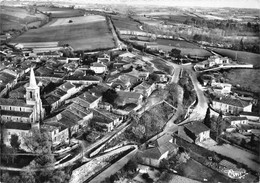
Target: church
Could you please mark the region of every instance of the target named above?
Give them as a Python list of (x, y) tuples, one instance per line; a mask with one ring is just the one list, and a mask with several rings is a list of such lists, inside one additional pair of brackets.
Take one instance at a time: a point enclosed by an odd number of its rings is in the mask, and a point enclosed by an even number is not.
[(23, 137), (24, 135), (28, 135), (31, 129), (40, 129), (40, 122), (44, 116), (45, 112), (42, 106), (42, 102), (40, 96), (40, 89), (36, 82), (36, 81), (33, 69), (31, 68), (30, 72), (30, 76), (29, 83), (26, 87), (26, 94), (24, 99), (22, 99), (0, 98), (0, 109), (1, 121), (3, 125), (3, 140), (6, 145), (10, 145), (10, 139), (13, 134), (17, 135), (22, 145)]

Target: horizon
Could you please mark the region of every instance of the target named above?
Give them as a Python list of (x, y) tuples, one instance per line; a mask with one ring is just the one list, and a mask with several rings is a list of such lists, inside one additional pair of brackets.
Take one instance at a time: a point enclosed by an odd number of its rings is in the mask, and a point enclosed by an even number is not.
[[(223, 0), (163, 0), (165, 1), (157, 0), (99, 0), (95, 1), (91, 0), (64, 0), (61, 2), (66, 3), (66, 1), (70, 3), (74, 3), (79, 4), (77, 3), (88, 4), (113, 4), (138, 5), (142, 6), (149, 5), (161, 6), (176, 7), (192, 7), (211, 8), (234, 8), (255, 9), (260, 9), (260, 0), (227, 0), (229, 1)], [(0, 0), (0, 2), (24, 2), (28, 1), (29, 2), (31, 1), (36, 3), (40, 1), (32, 0), (22, 0), (18, 1), (14, 0)], [(46, 2), (50, 3), (51, 2), (55, 3), (56, 2), (60, 2), (61, 0), (52, 1), (48, 0), (44, 0), (39, 2)]]

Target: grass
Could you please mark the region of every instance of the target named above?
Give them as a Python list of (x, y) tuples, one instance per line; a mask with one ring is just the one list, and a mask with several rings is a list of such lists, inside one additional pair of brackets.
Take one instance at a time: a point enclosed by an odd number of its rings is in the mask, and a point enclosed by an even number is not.
[(11, 41), (13, 43), (27, 43), (50, 42), (59, 42), (59, 45), (68, 44), (73, 47), (75, 51), (84, 50), (106, 49), (111, 48), (115, 46), (112, 35), (105, 20), (103, 21), (82, 23), (76, 22), (76, 18), (81, 19), (80, 17), (74, 18), (76, 23), (71, 23), (66, 25), (58, 26), (48, 26), (42, 27), (38, 29), (30, 30), (25, 33), (17, 38)]
[(47, 13), (51, 13), (53, 18), (60, 18), (73, 17), (82, 16), (86, 13), (83, 10), (67, 8), (62, 8), (46, 7), (39, 7), (38, 9), (43, 12)]
[(237, 59), (239, 62), (243, 62), (247, 63), (252, 64), (255, 66), (260, 66), (260, 54), (253, 53), (242, 51), (237, 51), (228, 49), (214, 48), (213, 49), (213, 50), (222, 55), (225, 56), (232, 58), (234, 60), (236, 57), (236, 52), (237, 54)]
[(37, 13), (33, 15), (26, 11), (26, 9), (24, 8), (13, 7), (1, 6), (0, 9), (0, 32), (2, 32), (14, 29), (17, 30), (21, 30), (24, 26), (25, 28), (26, 22), (30, 27), (30, 24), (34, 22), (38, 22), (44, 20), (46, 21), (47, 20), (47, 16), (43, 15), (44, 14)]
[(231, 182), (230, 180), (223, 175), (207, 167), (192, 159), (188, 159), (187, 163), (179, 165), (177, 170), (178, 172), (178, 170), (182, 172), (184, 176), (189, 178), (201, 181), (203, 181), (203, 179), (207, 179), (209, 183), (210, 181), (211, 183), (224, 182)]
[(228, 72), (227, 73), (227, 78), (229, 83), (233, 85), (237, 85), (238, 84), (242, 87), (250, 88), (251, 90), (255, 92), (260, 93), (260, 70), (258, 69), (235, 69)]
[(127, 17), (122, 17), (114, 16), (113, 15), (112, 20), (116, 28), (120, 30), (128, 30), (137, 31), (141, 31), (139, 27), (140, 26), (142, 25), (137, 22)]
[(167, 65), (164, 61), (157, 59), (153, 60), (150, 61), (155, 65), (156, 68), (160, 70), (165, 72), (170, 75), (173, 73), (174, 68), (171, 66)]
[(194, 44), (190, 43), (186, 41), (177, 40), (165, 39), (157, 39), (156, 42), (160, 45), (164, 45), (177, 47), (184, 48), (193, 48), (200, 49), (200, 47)]

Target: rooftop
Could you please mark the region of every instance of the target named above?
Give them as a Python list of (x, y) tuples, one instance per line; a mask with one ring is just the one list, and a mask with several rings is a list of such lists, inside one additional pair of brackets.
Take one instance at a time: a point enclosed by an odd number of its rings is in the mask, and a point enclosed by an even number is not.
[(190, 131), (196, 135), (197, 135), (203, 132), (210, 130), (208, 127), (201, 122), (194, 122), (190, 123), (183, 126), (188, 129)]
[(213, 100), (213, 101), (222, 103), (234, 106), (241, 107), (243, 108), (244, 107), (248, 106), (250, 103), (239, 99), (237, 98), (232, 97), (228, 96), (223, 96), (221, 97), (215, 97)]
[(28, 107), (32, 108), (34, 106), (32, 105), (27, 105), (25, 100), (19, 99), (4, 98), (0, 98), (0, 105), (5, 106), (15, 106), (24, 107)]
[(1, 115), (11, 116), (24, 117), (29, 118), (33, 112), (27, 112), (19, 111), (15, 111), (1, 110)]
[(13, 122), (8, 122), (4, 124), (4, 128), (9, 129), (24, 130), (30, 130), (31, 128), (31, 123), (27, 123)]

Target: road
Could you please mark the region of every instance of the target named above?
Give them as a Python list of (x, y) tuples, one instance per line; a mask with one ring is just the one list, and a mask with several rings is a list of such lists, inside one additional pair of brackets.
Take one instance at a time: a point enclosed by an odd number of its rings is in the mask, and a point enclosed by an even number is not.
[(135, 149), (129, 153), (121, 159), (102, 172), (95, 177), (95, 178), (90, 181), (90, 183), (99, 183), (105, 179), (105, 178), (110, 176), (116, 173), (121, 169), (123, 168), (125, 164), (127, 164), (128, 161), (134, 156), (138, 149), (136, 145), (135, 147), (134, 145)]
[(197, 78), (197, 74), (191, 69), (193, 68), (186, 68), (186, 69), (188, 72), (192, 82), (194, 86), (194, 89), (196, 93), (198, 100), (198, 102), (196, 106), (193, 111), (187, 119), (182, 122), (178, 124), (180, 126), (190, 122), (193, 121), (203, 120), (205, 117), (206, 112), (208, 107), (208, 101), (203, 92), (202, 87), (198, 81)]

